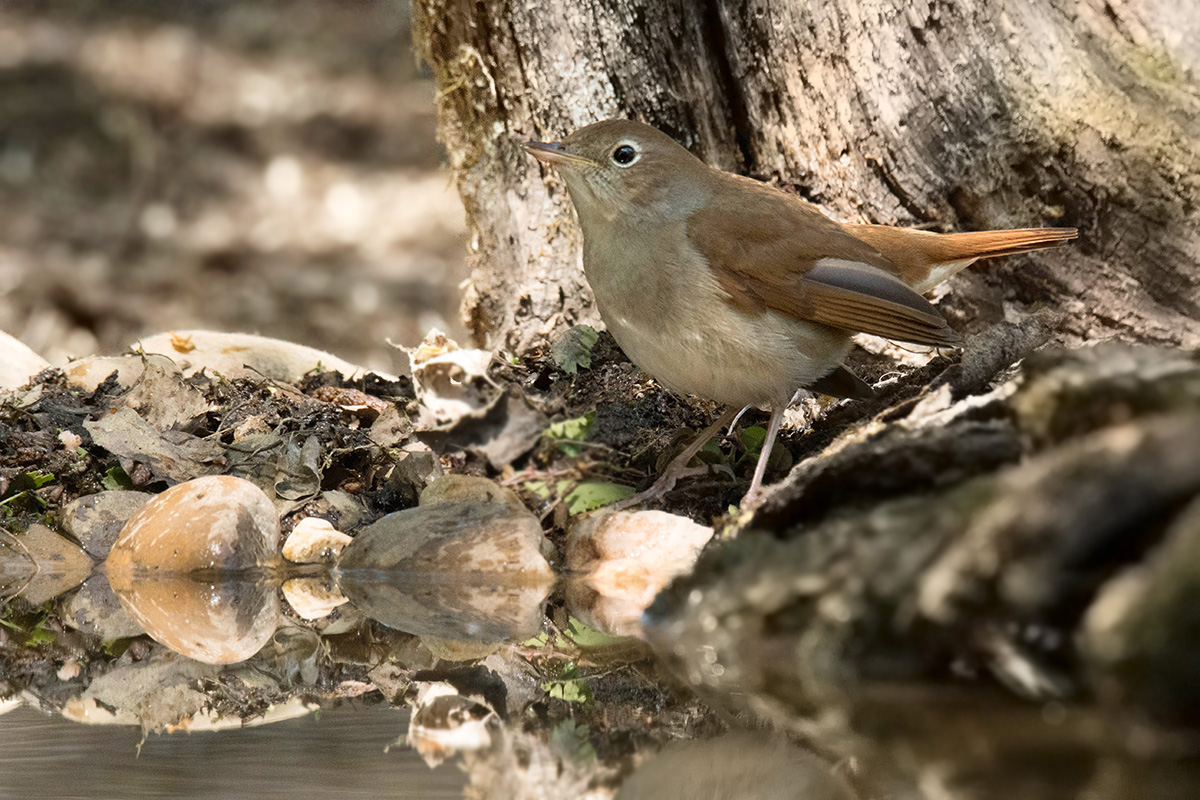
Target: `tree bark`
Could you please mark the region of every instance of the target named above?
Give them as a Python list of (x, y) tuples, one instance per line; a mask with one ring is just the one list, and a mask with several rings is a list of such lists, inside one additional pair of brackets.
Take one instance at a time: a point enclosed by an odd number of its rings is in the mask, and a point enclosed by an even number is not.
[(520, 352), (571, 323), (597, 321), (580, 265), (580, 239), (562, 182), (523, 154), (518, 143), (530, 138), (555, 139), (584, 124), (614, 116), (642, 119), (669, 132), (710, 164), (776, 183), (820, 204), (835, 218), (956, 230), (1045, 225), (1078, 225), (1081, 241), (1066, 249), (978, 265), (954, 279), (942, 306), (955, 326), (968, 332), (1046, 306), (1063, 311), (1055, 336), (1069, 343), (1112, 337), (1189, 346), (1200, 345), (1200, 22), (1193, 4), (1158, 0), (973, 0), (957, 3), (886, 0), (667, 0), (591, 0), (552, 8), (537, 0), (416, 0), (414, 13), (422, 55), (433, 67), (439, 86), (440, 129), (473, 229), (473, 274), (463, 313), (478, 344)]

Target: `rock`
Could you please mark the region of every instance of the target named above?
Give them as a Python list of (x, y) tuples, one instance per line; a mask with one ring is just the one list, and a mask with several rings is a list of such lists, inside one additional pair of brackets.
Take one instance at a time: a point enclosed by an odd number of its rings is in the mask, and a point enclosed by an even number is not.
[(314, 563), (332, 563), (348, 543), (352, 541), (352, 537), (338, 531), (326, 520), (314, 517), (307, 517), (299, 520), (285, 541), (282, 550), (283, 557), (289, 561), (299, 564)]
[(0, 330), (0, 391), (15, 389), (28, 383), (39, 373), (51, 366), (47, 361), (23, 343)]
[(437, 478), (421, 492), (419, 502), (423, 507), (448, 502), (489, 502), (502, 503), (519, 510), (524, 510), (524, 505), (513, 491), (484, 477), (453, 474), (448, 474)]
[(21, 544), (16, 537), (0, 528), (0, 597), (7, 598), (15, 595), (25, 588), (37, 573), (38, 569), (32, 557)]
[(485, 643), (524, 638), (540, 629), (543, 604), (555, 579), (544, 554), (553, 552), (535, 516), (499, 503), (449, 502), (410, 509), (385, 516), (360, 533), (344, 550), (339, 564), (341, 589), (356, 607), (385, 625), (422, 636)]
[(704, 546), (712, 537), (713, 529), (686, 518), (661, 511), (607, 512), (600, 511), (585, 517), (571, 527), (566, 544), (566, 566), (574, 576), (567, 590), (568, 607), (571, 613), (591, 626), (615, 635), (636, 635), (640, 633), (642, 615), (657, 594), (676, 578), (690, 572)]
[(105, 558), (123, 527), (137, 509), (155, 496), (144, 492), (117, 490), (83, 496), (66, 505), (61, 512), (61, 522), (66, 532), (75, 537), (92, 557), (99, 559)]
[(428, 446), (421, 442), (415, 441), (406, 444), (402, 449), (388, 477), (388, 486), (398, 494), (406, 506), (413, 506), (417, 504), (422, 493), (435, 479), (443, 474), (439, 458)]
[(110, 641), (143, 635), (145, 631), (137, 621), (122, 605), (109, 584), (106, 574), (102, 570), (88, 578), (67, 602), (63, 615), (65, 622), (83, 632), (99, 636), (106, 641)]
[(64, 369), (68, 381), (71, 385), (88, 392), (94, 392), (107, 378), (115, 373), (117, 384), (123, 388), (131, 387), (140, 379), (145, 369), (146, 359), (140, 355), (124, 355), (122, 356), (93, 356), (70, 362)]
[(322, 493), (306, 507), (311, 512), (314, 508), (321, 517), (327, 517), (335, 528), (340, 531), (354, 531), (372, 521), (378, 516), (365, 507), (361, 499), (339, 490), (329, 490)]
[(106, 568), (114, 587), (118, 585), (113, 573), (123, 575), (135, 571), (185, 574), (194, 570), (239, 571), (279, 564), (279, 524), (272, 501), (257, 486), (246, 480), (229, 476), (209, 476), (188, 481), (164, 491), (138, 509), (123, 528), (108, 557)]
[(160, 494), (140, 508), (124, 527), (106, 562), (107, 577), (122, 604), (152, 638), (196, 660), (216, 664), (243, 660), (256, 652), (270, 639), (278, 619), (278, 603), (269, 571), (280, 563), (278, 551), (279, 528), (273, 504), (253, 483), (228, 476), (212, 476), (183, 483)]
[[(368, 370), (329, 353), (287, 341), (249, 334), (194, 330), (166, 332), (143, 338), (133, 348), (148, 354), (162, 354), (174, 360), (188, 377), (204, 369), (231, 379), (248, 377), (268, 379), (296, 383), (306, 374), (317, 369), (338, 372), (347, 379), (367, 374)], [(375, 372), (386, 380), (395, 381), (395, 377)]]

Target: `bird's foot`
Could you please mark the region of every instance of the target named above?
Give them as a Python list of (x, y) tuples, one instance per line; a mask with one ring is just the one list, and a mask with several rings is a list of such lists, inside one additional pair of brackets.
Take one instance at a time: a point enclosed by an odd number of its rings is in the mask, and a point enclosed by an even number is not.
[(651, 487), (606, 507), (611, 510), (617, 511), (659, 500), (675, 489), (676, 484), (680, 479), (700, 476), (708, 473), (710, 468), (706, 465), (691, 467), (674, 461), (669, 465)]

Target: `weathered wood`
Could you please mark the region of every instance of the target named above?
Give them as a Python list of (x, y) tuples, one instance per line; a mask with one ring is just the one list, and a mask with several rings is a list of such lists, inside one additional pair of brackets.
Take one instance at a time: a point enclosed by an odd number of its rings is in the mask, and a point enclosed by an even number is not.
[(1064, 311), (1057, 338), (1071, 343), (1111, 336), (1193, 346), (1200, 344), (1200, 86), (1200, 18), (1192, 4), (1142, 0), (976, 0), (954, 3), (883, 0), (707, 0), (703, 1), (597, 0), (550, 9), (538, 0), (416, 0), (414, 11), (422, 52), (438, 79), (440, 128), (474, 231), (474, 273), (463, 311), (479, 343), (520, 351), (574, 321), (596, 321), (579, 264), (579, 237), (562, 183), (519, 152), (518, 143), (529, 138), (553, 139), (588, 122), (612, 116), (641, 118), (668, 131), (710, 163), (794, 188), (840, 219), (967, 230), (1030, 225), (1076, 225), (1082, 240), (1070, 250), (1016, 257), (981, 265), (954, 279), (944, 308), (957, 328), (972, 330), (1045, 304)]

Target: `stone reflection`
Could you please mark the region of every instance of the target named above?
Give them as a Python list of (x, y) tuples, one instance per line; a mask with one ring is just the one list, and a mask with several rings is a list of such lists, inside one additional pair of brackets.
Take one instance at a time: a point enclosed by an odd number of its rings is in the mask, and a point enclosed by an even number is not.
[(0, 597), (10, 597), (18, 594), (29, 584), (37, 571), (36, 565), (18, 539), (6, 531), (0, 530)]
[(642, 636), (642, 616), (656, 596), (673, 580), (691, 571), (701, 550), (713, 536), (713, 528), (695, 523), (688, 518), (660, 511), (614, 512), (600, 511), (581, 520), (572, 527), (567, 538), (566, 565), (572, 574), (565, 591), (567, 605), (572, 614), (589, 625), (617, 636)]
[(455, 501), (421, 506), (385, 516), (358, 535), (343, 551), (339, 564), (341, 590), (355, 607), (385, 625), (421, 636), (482, 643), (518, 640), (540, 631), (544, 604), (555, 579), (545, 555), (550, 546), (536, 517), (525, 510), (497, 502)]
[(153, 639), (190, 658), (212, 665), (240, 662), (258, 652), (273, 634), (280, 613), (272, 575), (281, 563), (278, 553), (279, 526), (273, 504), (255, 484), (227, 475), (200, 478), (172, 487), (140, 507), (126, 523), (110, 552), (106, 564), (107, 579), (125, 609)]
[(208, 664), (231, 664), (250, 658), (265, 645), (276, 628), (279, 610), (275, 585), (261, 576), (239, 575), (212, 575), (208, 581), (203, 575), (177, 574), (138, 578), (131, 572), (110, 574), (110, 581), (122, 604), (151, 638), (188, 657)]
[[(432, 765), (456, 759), (477, 798), (733, 798), (1027, 800), (1120, 800), (1133, 796), (1189, 797), (1195, 770), (1129, 758), (1117, 716), (1084, 697), (1022, 702), (1000, 688), (906, 679), (903, 660), (888, 660), (889, 673), (853, 674), (839, 662), (828, 638), (790, 639), (807, 605), (836, 574), (805, 572), (778, 556), (782, 543), (744, 540), (724, 543), (725, 551), (744, 548), (744, 558), (710, 576), (732, 577), (745, 594), (683, 591), (702, 549), (714, 550), (712, 529), (658, 510), (572, 516), (561, 546), (568, 579), (546, 613), (555, 578), (543, 525), (510, 491), (480, 477), (432, 480), (416, 506), (343, 531), (316, 515), (298, 520), (281, 547), (278, 508), (255, 484), (229, 476), (188, 480), (150, 499), (117, 492), (81, 499), (63, 525), (79, 544), (37, 524), (18, 537), (0, 531), (0, 589), (37, 599), (84, 582), (61, 606), (79, 631), (123, 643), (102, 667), (66, 659), (57, 665), (56, 709), (66, 718), (88, 724), (140, 724), (145, 731), (218, 730), (244, 724), (230, 709), (262, 708), (258, 723), (291, 718), (338, 699), (370, 695), (413, 709), (406, 734), (397, 739)], [(1190, 621), (1198, 512), (1192, 511), (1167, 535), (1168, 546), (1094, 608), (1083, 631), (1109, 688), (1156, 698), (1160, 683), (1181, 699), (1195, 638), (1162, 635), (1144, 616), (1164, 605), (1180, 611), (1158, 617)], [(32, 630), (41, 620), (31, 608), (8, 629)], [(842, 621), (839, 605), (815, 608), (827, 625)], [(49, 691), (24, 700), (44, 704)]]
[(76, 587), (87, 578), (93, 567), (93, 562), (81, 548), (42, 525), (34, 524), (18, 539), (0, 528), (0, 599), (19, 594), (33, 604), (41, 604)]
[(552, 549), (536, 517), (489, 480), (460, 478), (431, 485), (420, 506), (383, 517), (352, 538), (321, 519), (303, 518), (281, 548), (277, 510), (265, 493), (250, 481), (228, 476), (210, 476), (184, 482), (150, 499), (126, 504), (131, 514), (121, 526), (106, 495), (133, 495), (129, 492), (104, 493), (77, 505), (83, 511), (69, 515), (71, 534), (86, 542), (112, 541), (102, 570), (88, 579), (93, 562), (83, 548), (38, 525), (19, 538), (0, 531), (0, 591), (40, 602), (87, 581), (65, 606), (78, 629), (113, 640), (143, 632), (177, 653), (206, 664), (231, 664), (251, 658), (269, 642), (281, 621), (280, 589), (297, 617), (312, 622), (339, 610), (344, 618), (369, 617), (386, 626), (421, 637), (439, 658), (462, 660), (492, 651), (489, 646), (535, 636), (543, 626), (545, 602), (556, 580), (546, 556)]

